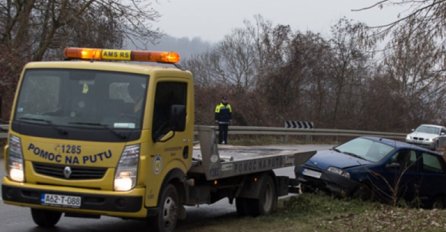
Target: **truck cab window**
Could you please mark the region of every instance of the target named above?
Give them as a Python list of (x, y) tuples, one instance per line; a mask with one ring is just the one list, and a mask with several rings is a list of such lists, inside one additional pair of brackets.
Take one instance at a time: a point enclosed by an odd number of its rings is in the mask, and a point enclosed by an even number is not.
[(155, 104), (153, 116), (152, 133), (152, 138), (154, 142), (171, 130), (169, 123), (170, 121), (170, 113), (172, 105), (186, 105), (187, 91), (187, 84), (182, 82), (159, 82), (156, 87), (155, 100)]

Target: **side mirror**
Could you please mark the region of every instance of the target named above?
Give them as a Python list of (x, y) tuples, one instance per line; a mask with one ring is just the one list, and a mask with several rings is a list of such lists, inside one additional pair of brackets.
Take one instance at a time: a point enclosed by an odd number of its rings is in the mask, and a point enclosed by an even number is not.
[(414, 130), (416, 129), (411, 129), (412, 132), (416, 131)]
[(185, 105), (172, 105), (170, 111), (170, 118), (169, 123), (171, 130), (176, 131), (183, 131), (185, 130), (186, 114), (186, 109)]

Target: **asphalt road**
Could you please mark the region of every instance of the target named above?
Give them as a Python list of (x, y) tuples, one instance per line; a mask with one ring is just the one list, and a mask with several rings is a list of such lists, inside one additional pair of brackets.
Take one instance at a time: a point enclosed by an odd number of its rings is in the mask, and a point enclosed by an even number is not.
[[(25, 208), (6, 205), (0, 200), (0, 232), (41, 232), (45, 231), (76, 232), (111, 232), (134, 231), (147, 231), (144, 221), (128, 220), (124, 220), (119, 218), (103, 217), (100, 220), (96, 219), (91, 219), (64, 217), (60, 220), (56, 227), (52, 230), (41, 229), (34, 224), (31, 217), (29, 208)], [(177, 227), (177, 231), (191, 231), (200, 224), (200, 221), (212, 218), (232, 217), (236, 217), (235, 204), (229, 204), (228, 199), (224, 199), (212, 205), (201, 205), (198, 207), (187, 207), (187, 217), (185, 221), (180, 221)], [(288, 145), (277, 147), (287, 149), (297, 149), (300, 151), (305, 151), (325, 149), (332, 147), (329, 145)], [(274, 170), (277, 175), (283, 175), (295, 178), (293, 168), (283, 168)], [(2, 178), (5, 174), (5, 167), (4, 160), (0, 158), (0, 175)]]

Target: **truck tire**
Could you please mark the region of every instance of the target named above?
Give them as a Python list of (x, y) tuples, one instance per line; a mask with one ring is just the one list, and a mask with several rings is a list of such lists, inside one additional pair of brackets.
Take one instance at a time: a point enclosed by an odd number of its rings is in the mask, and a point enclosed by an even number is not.
[(158, 212), (156, 216), (149, 217), (149, 221), (152, 231), (157, 232), (169, 232), (174, 231), (179, 217), (179, 211), (180, 207), (179, 196), (176, 188), (172, 184), (168, 184), (164, 189), (161, 194), (158, 208)]
[(247, 199), (248, 210), (250, 215), (255, 217), (256, 216), (269, 214), (275, 210), (277, 206), (277, 200), (278, 200), (275, 183), (270, 175), (265, 174), (259, 179), (258, 183), (262, 186), (260, 186), (260, 191), (259, 198), (255, 199)]
[(37, 209), (32, 208), (31, 211), (32, 218), (35, 223), (39, 226), (45, 228), (51, 228), (55, 226), (57, 224), (61, 217), (62, 213), (53, 211)]
[(247, 216), (249, 213), (249, 199), (238, 197), (240, 198), (236, 198), (236, 209), (238, 216)]

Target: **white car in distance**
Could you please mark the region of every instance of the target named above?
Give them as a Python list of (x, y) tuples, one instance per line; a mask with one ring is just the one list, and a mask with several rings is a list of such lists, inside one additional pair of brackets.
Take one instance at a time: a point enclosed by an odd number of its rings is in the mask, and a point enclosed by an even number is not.
[(419, 145), (433, 150), (437, 150), (440, 145), (440, 137), (442, 137), (446, 136), (446, 127), (441, 126), (437, 125), (427, 124), (422, 124), (414, 130), (413, 128), (411, 133), (406, 136), (406, 142), (413, 144)]

